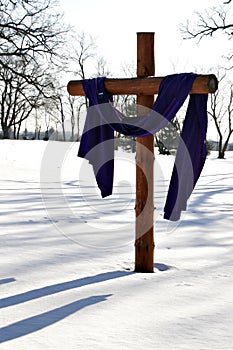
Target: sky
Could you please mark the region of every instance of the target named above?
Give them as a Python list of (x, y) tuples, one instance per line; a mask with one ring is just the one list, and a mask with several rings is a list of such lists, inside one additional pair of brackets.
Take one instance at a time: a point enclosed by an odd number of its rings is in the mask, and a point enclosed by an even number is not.
[[(125, 76), (122, 70), (122, 65), (130, 65), (136, 68), (136, 32), (155, 32), (155, 76), (164, 76), (169, 74), (185, 72), (193, 72), (203, 74), (213, 73), (216, 74), (218, 65), (226, 65), (226, 60), (221, 57), (227, 54), (230, 50), (232, 43), (227, 37), (220, 33), (212, 38), (203, 39), (198, 44), (198, 40), (183, 40), (180, 28), (182, 24), (186, 24), (188, 20), (195, 23), (197, 19), (195, 12), (202, 12), (206, 11), (214, 6), (222, 5), (224, 0), (192, 0), (188, 1), (184, 0), (166, 0), (162, 1), (150, 0), (137, 1), (133, 0), (120, 0), (116, 1), (102, 0), (97, 1), (93, 0), (60, 0), (60, 9), (64, 16), (65, 21), (72, 25), (78, 33), (83, 32), (91, 35), (95, 40), (98, 50), (98, 55), (103, 56), (111, 73), (111, 76), (117, 78)], [(208, 132), (210, 139), (216, 139), (217, 135), (215, 127), (210, 121)], [(72, 76), (68, 80), (77, 78)]]
[(95, 38), (100, 55), (106, 59), (112, 75), (116, 77), (122, 76), (121, 65), (136, 62), (136, 32), (155, 32), (155, 55), (156, 75), (167, 75), (175, 72), (188, 71), (204, 71), (207, 73), (215, 68), (219, 63), (222, 55), (226, 53), (229, 42), (223, 35), (209, 39), (205, 39), (198, 44), (196, 40), (183, 40), (182, 35), (179, 29), (182, 23), (185, 24), (188, 20), (195, 21), (195, 11), (203, 11), (214, 6), (223, 3), (223, 0), (214, 1), (212, 0), (198, 0), (192, 1), (178, 0), (174, 1), (170, 0), (165, 1), (147, 0), (140, 1), (130, 0), (119, 0), (115, 2), (104, 0), (97, 1), (93, 0), (60, 0), (60, 7), (65, 16), (65, 20), (75, 27), (78, 32), (83, 31)]

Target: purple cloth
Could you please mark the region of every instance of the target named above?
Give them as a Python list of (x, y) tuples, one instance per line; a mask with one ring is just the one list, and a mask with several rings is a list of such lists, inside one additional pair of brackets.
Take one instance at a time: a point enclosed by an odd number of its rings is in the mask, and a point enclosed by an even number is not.
[[(112, 194), (114, 167), (114, 131), (118, 131), (122, 134), (130, 136), (148, 136), (157, 132), (173, 119), (187, 97), (197, 76), (195, 73), (184, 73), (167, 76), (163, 79), (160, 85), (157, 98), (150, 111), (145, 116), (135, 117), (126, 117), (112, 106), (112, 96), (108, 95), (104, 87), (104, 78), (89, 79), (83, 81), (83, 86), (85, 93), (89, 100), (89, 108), (87, 112), (86, 120), (78, 154), (78, 156), (87, 159), (92, 164), (98, 186), (100, 189), (102, 198)], [(173, 221), (179, 220), (180, 216), (182, 210), (186, 210), (187, 201), (190, 196), (199, 177), (205, 162), (206, 156), (207, 109), (207, 94), (192, 94), (189, 98), (189, 102), (182, 131), (164, 210), (164, 218)]]

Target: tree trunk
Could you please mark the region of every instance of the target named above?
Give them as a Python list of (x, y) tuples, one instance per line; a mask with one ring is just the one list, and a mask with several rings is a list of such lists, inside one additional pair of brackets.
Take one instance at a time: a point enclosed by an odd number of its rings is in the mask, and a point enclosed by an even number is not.
[(224, 159), (225, 153), (223, 149), (223, 144), (222, 146), (223, 140), (221, 135), (220, 135), (218, 147), (218, 158), (220, 159)]
[(18, 125), (18, 127), (16, 137), (18, 140), (20, 137), (20, 132), (22, 123), (20, 122)]
[(222, 149), (221, 152), (219, 149), (218, 158), (219, 159), (224, 159), (225, 157), (225, 153)]
[(10, 137), (10, 127), (5, 124), (2, 124), (3, 139), (9, 139)]
[(66, 139), (65, 125), (63, 120), (62, 125), (62, 130), (63, 140), (65, 143)]
[(223, 143), (222, 139), (221, 141), (221, 150), (219, 146), (219, 149), (218, 158), (223, 159), (225, 158), (225, 153), (228, 147), (229, 141), (233, 131), (230, 131), (226, 140), (224, 143), (224, 146)]

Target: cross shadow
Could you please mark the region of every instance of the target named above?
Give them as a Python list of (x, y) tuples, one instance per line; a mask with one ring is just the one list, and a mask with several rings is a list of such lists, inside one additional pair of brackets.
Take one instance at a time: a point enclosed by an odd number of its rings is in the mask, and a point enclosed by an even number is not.
[(6, 279), (1, 279), (0, 281), (0, 285), (9, 283), (17, 281), (14, 279), (16, 278), (4, 278)]
[(104, 295), (93, 296), (76, 301), (66, 305), (44, 313), (34, 316), (25, 319), (9, 325), (0, 329), (0, 343), (1, 343), (24, 336), (33, 333), (51, 325), (84, 308), (107, 300), (112, 294)]
[(18, 294), (8, 297), (0, 299), (0, 308), (4, 308), (40, 298), (47, 296), (56, 294), (65, 291), (81, 287), (86, 285), (98, 283), (109, 280), (126, 276), (131, 274), (134, 272), (122, 271), (113, 271), (111, 272), (101, 273), (97, 275), (82, 278), (75, 280), (70, 281), (56, 284), (32, 290), (22, 293)]
[[(15, 339), (37, 331), (49, 326), (84, 308), (107, 300), (112, 294), (92, 296), (68, 304), (46, 312), (16, 322), (0, 329), (0, 343)], [(0, 299), (0, 308), (5, 308), (11, 306), (16, 305), (47, 296), (57, 294), (57, 293), (73, 289), (88, 285), (102, 282), (130, 275), (134, 272), (127, 271), (112, 271), (82, 278), (70, 281), (47, 286), (4, 298)], [(6, 279), (4, 283), (10, 282), (15, 279)]]
[(154, 268), (162, 272), (162, 271), (166, 271), (173, 268), (172, 267), (172, 266), (161, 263), (155, 263), (154, 266)]

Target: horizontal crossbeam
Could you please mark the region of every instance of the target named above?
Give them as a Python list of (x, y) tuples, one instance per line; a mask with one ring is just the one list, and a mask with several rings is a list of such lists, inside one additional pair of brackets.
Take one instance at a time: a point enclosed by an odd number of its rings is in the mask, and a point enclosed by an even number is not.
[[(164, 77), (138, 77), (136, 78), (120, 78), (116, 79), (108, 78), (105, 79), (105, 88), (108, 93), (114, 95), (153, 95), (158, 93), (159, 86), (162, 81)], [(190, 94), (215, 93), (218, 87), (218, 81), (215, 75), (212, 74), (208, 75), (198, 75), (193, 84)], [(82, 80), (73, 80), (68, 83), (67, 89), (70, 95), (75, 96), (84, 96), (85, 94), (82, 85)]]

